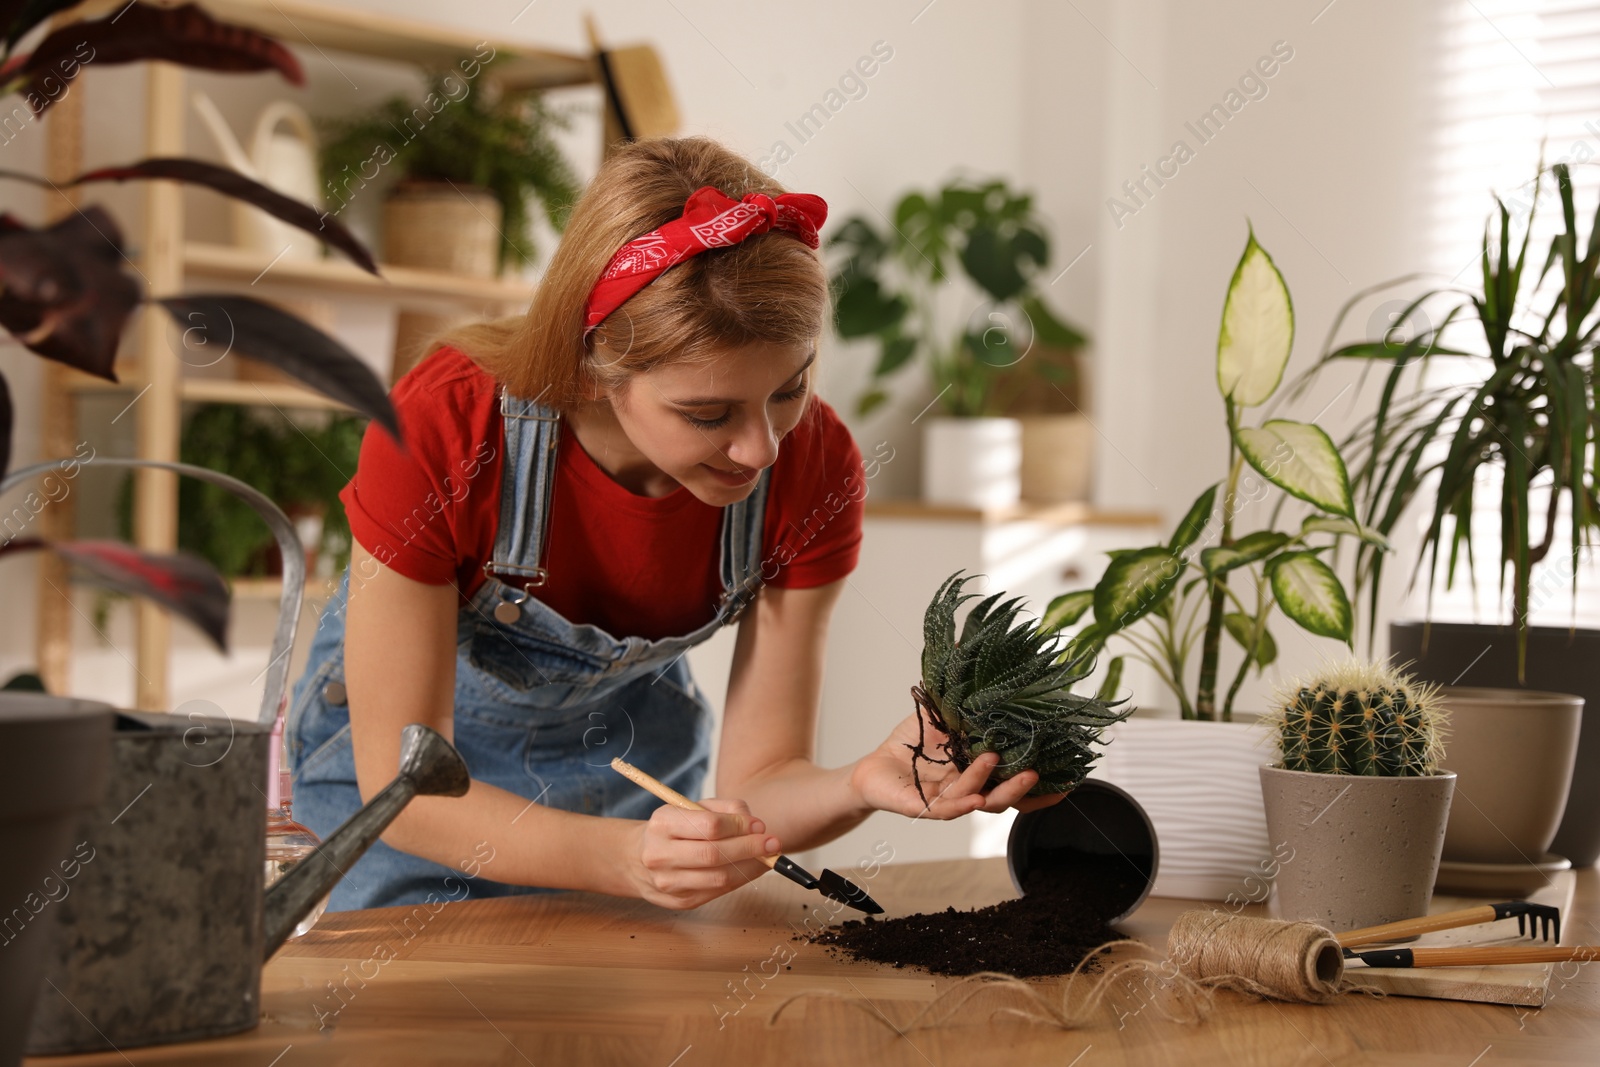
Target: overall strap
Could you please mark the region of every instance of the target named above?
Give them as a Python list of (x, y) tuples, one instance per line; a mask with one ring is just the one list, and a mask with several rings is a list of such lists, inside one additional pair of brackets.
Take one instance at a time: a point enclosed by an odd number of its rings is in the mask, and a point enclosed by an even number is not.
[(561, 433), (560, 411), (510, 394), (500, 389), (500, 409), (504, 426), (504, 457), (498, 529), (492, 558), (485, 564), (485, 572), (526, 577), (528, 585), (543, 585), (548, 575), (542, 564), (556, 470), (556, 455)]
[(722, 529), (721, 576), (724, 591), (719, 602), (720, 621), (725, 625), (734, 622), (763, 586), (762, 553), (765, 514), (771, 471), (769, 466), (760, 474), (756, 487), (748, 497), (724, 508), (724, 520)]

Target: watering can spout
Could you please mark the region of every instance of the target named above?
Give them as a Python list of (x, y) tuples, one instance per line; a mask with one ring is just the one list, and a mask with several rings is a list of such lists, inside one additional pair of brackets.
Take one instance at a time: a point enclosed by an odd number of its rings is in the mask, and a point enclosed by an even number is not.
[(325, 896), (358, 858), (367, 850), (415, 795), (462, 796), (468, 791), (471, 776), (457, 751), (439, 734), (426, 726), (411, 724), (403, 729), (399, 775), (310, 855), (295, 866), (267, 891), (264, 904), (264, 959), (270, 959), (304, 917)]

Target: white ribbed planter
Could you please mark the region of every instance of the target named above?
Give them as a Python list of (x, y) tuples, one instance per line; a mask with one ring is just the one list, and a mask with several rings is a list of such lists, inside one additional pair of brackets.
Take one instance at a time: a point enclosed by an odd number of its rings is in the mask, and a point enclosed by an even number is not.
[(1021, 492), (1022, 424), (1018, 419), (1003, 417), (980, 417), (964, 418), (931, 416), (925, 420), (923, 436), (923, 496), (928, 502), (998, 510), (1017, 504)]
[(1091, 774), (1126, 789), (1147, 812), (1159, 838), (1160, 864), (1151, 895), (1206, 900), (1259, 899), (1265, 872), (1273, 870), (1258, 769), (1274, 757), (1271, 734), (1249, 722), (1213, 722), (1136, 716), (1105, 729), (1105, 746)]

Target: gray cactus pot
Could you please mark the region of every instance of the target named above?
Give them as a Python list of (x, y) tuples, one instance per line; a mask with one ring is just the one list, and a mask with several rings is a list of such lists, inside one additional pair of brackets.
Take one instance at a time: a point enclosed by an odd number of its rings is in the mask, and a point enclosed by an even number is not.
[(0, 692), (0, 861), (0, 1067), (9, 1067), (19, 1061), (47, 961), (52, 955), (57, 933), (55, 925), (82, 865), (74, 833), (82, 816), (103, 800), (108, 780), (114, 712), (110, 705), (32, 693)]
[(1311, 920), (1337, 932), (1425, 915), (1429, 910), (1456, 779), (1452, 771), (1424, 777), (1386, 777), (1322, 774), (1262, 766), (1260, 777), (1269, 835), (1281, 858), (1276, 883), (1279, 914), (1286, 920)]

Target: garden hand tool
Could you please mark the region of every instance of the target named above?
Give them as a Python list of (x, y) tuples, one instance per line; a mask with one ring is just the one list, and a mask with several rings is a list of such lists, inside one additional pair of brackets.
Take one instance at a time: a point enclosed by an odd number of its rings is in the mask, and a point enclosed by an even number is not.
[(1370, 967), (1404, 968), (1458, 966), (1488, 966), (1509, 964), (1590, 961), (1600, 959), (1600, 946), (1453, 946), (1453, 947), (1376, 950), (1357, 952), (1352, 954)]
[[(776, 857), (761, 857), (767, 866), (807, 889), (816, 890), (827, 897), (869, 914), (880, 914), (884, 910), (862, 889), (831, 870), (824, 870), (820, 879), (810, 874), (786, 856), (781, 855)], [(619, 757), (612, 760), (611, 764), (613, 768), (665, 802), (682, 809), (703, 811), (707, 809), (682, 795)]]
[(1518, 935), (1539, 936), (1542, 940), (1560, 942), (1560, 911), (1557, 907), (1521, 901), (1511, 901), (1495, 904), (1487, 904), (1461, 910), (1394, 922), (1347, 932), (1337, 937), (1346, 958), (1357, 958), (1360, 954), (1351, 951), (1358, 946), (1401, 940), (1425, 933), (1489, 922), (1514, 916), (1518, 919)]

